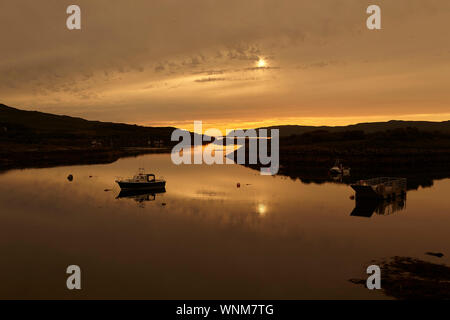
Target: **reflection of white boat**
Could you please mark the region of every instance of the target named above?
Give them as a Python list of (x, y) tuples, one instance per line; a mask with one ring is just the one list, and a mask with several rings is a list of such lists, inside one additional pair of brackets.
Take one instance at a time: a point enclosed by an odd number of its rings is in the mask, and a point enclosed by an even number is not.
[(331, 174), (338, 175), (342, 175), (346, 176), (350, 175), (350, 168), (346, 167), (343, 167), (343, 166), (339, 159), (337, 159), (334, 166), (329, 170)]
[(145, 203), (147, 202), (154, 201), (156, 200), (156, 196), (157, 194), (161, 194), (166, 192), (165, 188), (161, 188), (154, 188), (148, 189), (144, 188), (130, 189), (122, 189), (116, 198), (117, 199), (131, 199), (137, 202), (138, 206), (142, 208), (145, 207)]
[(143, 168), (139, 168), (139, 173), (132, 178), (126, 179), (120, 179), (116, 180), (121, 189), (144, 189), (163, 188), (165, 187), (166, 181), (162, 179), (156, 179), (155, 174), (146, 174)]
[(116, 199), (124, 198), (128, 198), (139, 199), (141, 198), (146, 200), (147, 201), (155, 200), (156, 194), (165, 193), (166, 191), (164, 187), (162, 188), (155, 188), (150, 190), (146, 189), (122, 189), (118, 195), (117, 195)]

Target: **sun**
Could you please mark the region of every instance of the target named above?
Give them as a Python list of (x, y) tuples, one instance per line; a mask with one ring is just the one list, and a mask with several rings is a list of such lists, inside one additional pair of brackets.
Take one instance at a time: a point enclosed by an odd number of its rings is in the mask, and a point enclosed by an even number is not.
[(265, 60), (261, 58), (260, 58), (257, 63), (257, 67), (260, 68), (266, 67), (266, 65), (267, 65)]

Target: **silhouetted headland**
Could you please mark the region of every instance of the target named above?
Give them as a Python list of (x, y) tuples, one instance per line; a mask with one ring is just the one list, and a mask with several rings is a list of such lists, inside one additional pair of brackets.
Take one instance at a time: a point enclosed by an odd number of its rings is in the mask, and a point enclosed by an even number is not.
[(0, 104), (0, 170), (5, 170), (13, 168), (34, 167), (44, 167), (62, 165), (102, 163), (110, 163), (121, 157), (132, 156), (147, 153), (170, 152), (172, 144), (170, 136), (175, 127), (147, 127), (135, 125), (95, 121), (34, 111), (26, 111), (13, 108)]
[[(450, 121), (440, 122), (415, 122), (391, 121), (382, 123), (352, 125), (347, 128), (359, 128), (359, 130), (346, 130), (342, 127), (332, 127), (328, 130), (314, 130), (315, 127), (303, 127), (295, 126), (300, 132), (306, 130), (306, 133), (285, 135), (289, 132), (293, 132), (292, 128), (286, 131), (284, 126), (280, 127), (280, 168), (278, 174), (284, 175), (307, 182), (321, 183), (327, 181), (332, 181), (349, 184), (362, 179), (367, 179), (381, 176), (408, 177), (408, 189), (414, 189), (420, 186), (431, 186), (434, 179), (450, 178)], [(329, 170), (338, 158), (344, 165), (351, 168), (351, 175), (347, 177), (329, 176)], [(260, 165), (253, 165), (246, 165), (259, 170)], [(246, 149), (247, 153), (249, 148), (247, 140)], [(373, 131), (380, 128), (384, 128), (380, 131)]]

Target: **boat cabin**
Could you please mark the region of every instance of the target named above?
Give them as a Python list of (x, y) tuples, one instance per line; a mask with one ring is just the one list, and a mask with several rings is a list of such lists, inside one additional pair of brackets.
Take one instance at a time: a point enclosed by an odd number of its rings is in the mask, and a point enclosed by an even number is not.
[(133, 177), (133, 181), (136, 182), (152, 182), (156, 180), (155, 175), (153, 174), (147, 174), (139, 173)]

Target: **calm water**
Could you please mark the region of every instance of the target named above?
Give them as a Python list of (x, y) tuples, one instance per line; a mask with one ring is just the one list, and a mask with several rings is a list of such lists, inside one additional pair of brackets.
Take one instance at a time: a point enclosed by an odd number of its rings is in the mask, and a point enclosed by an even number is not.
[[(365, 277), (365, 270), (372, 260), (400, 255), (449, 264), (450, 232), (450, 179), (435, 181), (433, 187), (408, 192), (406, 207), (389, 215), (374, 214), (369, 218), (350, 216), (355, 204), (349, 197), (354, 193), (349, 186), (334, 183), (308, 184), (282, 177), (260, 176), (258, 171), (236, 165), (208, 165), (174, 166), (166, 153), (123, 159), (112, 164), (16, 170), (0, 174), (0, 247), (0, 298), (169, 298), (173, 299), (202, 298), (286, 298), (290, 299), (341, 298), (383, 298), (382, 292), (374, 292), (349, 282), (350, 278)], [(166, 193), (116, 199), (119, 189), (113, 185), (117, 176), (132, 176), (139, 166), (166, 178)], [(66, 267), (73, 263), (82, 268), (82, 291), (75, 292), (66, 290)], [(439, 251), (447, 254), (441, 259), (425, 256), (425, 251)], [(65, 178), (73, 173), (74, 179), (71, 183)]]

